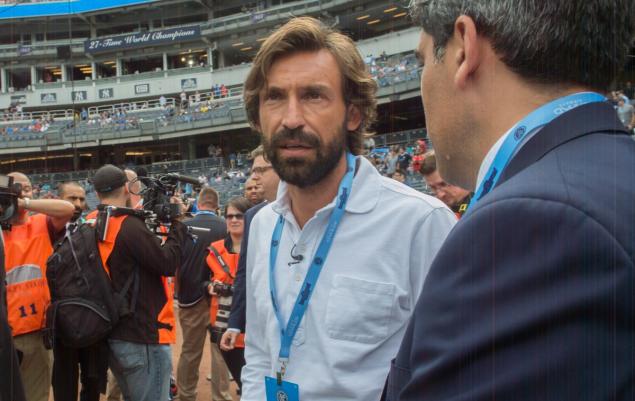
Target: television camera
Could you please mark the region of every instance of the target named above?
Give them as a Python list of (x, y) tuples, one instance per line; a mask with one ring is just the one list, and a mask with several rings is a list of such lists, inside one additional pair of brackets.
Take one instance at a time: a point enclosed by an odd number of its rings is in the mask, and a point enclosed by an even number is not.
[(13, 182), (13, 177), (4, 175), (0, 175), (0, 227), (4, 230), (9, 230), (11, 227), (11, 222), (18, 212), (18, 199), (21, 195), (21, 184)]

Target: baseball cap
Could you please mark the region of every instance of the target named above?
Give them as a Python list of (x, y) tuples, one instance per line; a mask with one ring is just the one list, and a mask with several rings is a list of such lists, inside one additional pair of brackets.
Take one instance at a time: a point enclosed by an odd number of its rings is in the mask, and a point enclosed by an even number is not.
[(100, 193), (105, 193), (110, 192), (123, 186), (128, 181), (125, 173), (119, 168), (110, 164), (106, 164), (97, 170), (92, 180), (95, 190)]

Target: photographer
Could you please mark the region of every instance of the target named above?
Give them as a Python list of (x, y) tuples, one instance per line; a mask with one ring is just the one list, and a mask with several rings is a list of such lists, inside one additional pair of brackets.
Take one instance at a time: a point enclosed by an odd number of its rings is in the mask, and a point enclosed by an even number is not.
[[(54, 400), (76, 400), (78, 392), (78, 381), (81, 381), (80, 401), (99, 401), (100, 393), (105, 390), (105, 374), (108, 362), (108, 351), (105, 341), (80, 348), (67, 346), (57, 337), (53, 347), (54, 356), (52, 382)], [(86, 191), (78, 182), (68, 181), (59, 184), (57, 190), (59, 198), (69, 202), (74, 206), (74, 215), (65, 227), (69, 235), (78, 229), (83, 222), (81, 215), (86, 209)], [(55, 302), (55, 295), (51, 297)], [(85, 269), (90, 266), (81, 266)]]
[[(210, 310), (210, 329), (212, 346), (217, 347), (224, 332), (227, 328), (229, 313), (231, 309), (234, 279), (238, 268), (238, 262), (244, 229), (244, 215), (252, 204), (244, 197), (233, 197), (228, 203), (225, 209), (225, 216), (228, 233), (224, 240), (213, 242), (210, 246), (210, 252), (207, 258), (207, 263), (211, 271), (211, 282), (207, 284), (208, 291), (212, 296)], [(233, 349), (229, 351), (221, 351), (224, 360), (240, 390), (242, 383), (240, 379), (242, 368), (245, 364), (244, 353), (244, 334), (240, 334)]]
[(93, 181), (100, 203), (98, 210), (113, 206), (126, 212), (108, 218), (106, 231), (99, 244), (100, 255), (109, 274), (115, 291), (121, 291), (130, 275), (136, 275), (135, 283), (126, 295), (132, 314), (123, 317), (113, 331), (108, 341), (110, 349), (110, 367), (116, 378), (125, 399), (131, 401), (168, 400), (171, 368), (171, 353), (169, 344), (174, 338), (174, 325), (170, 323), (171, 307), (161, 277), (173, 276), (181, 260), (181, 245), (186, 235), (185, 226), (176, 221), (172, 222), (170, 233), (162, 247), (157, 236), (148, 229), (143, 219), (137, 217), (131, 209), (131, 201), (125, 173), (115, 166), (105, 165), (96, 172)]
[(30, 401), (48, 401), (51, 382), (51, 354), (44, 346), (42, 335), (45, 309), (50, 300), (50, 296), (45, 275), (46, 262), (53, 250), (53, 245), (58, 237), (64, 233), (65, 225), (73, 215), (75, 208), (67, 201), (50, 199), (32, 200), (32, 187), (29, 178), (21, 173), (15, 172), (9, 174), (20, 187), (20, 195), (18, 201), (18, 214), (12, 222), (11, 230), (3, 230), (4, 239), (8, 314), (16, 349), (22, 354), (20, 369), (26, 397)]

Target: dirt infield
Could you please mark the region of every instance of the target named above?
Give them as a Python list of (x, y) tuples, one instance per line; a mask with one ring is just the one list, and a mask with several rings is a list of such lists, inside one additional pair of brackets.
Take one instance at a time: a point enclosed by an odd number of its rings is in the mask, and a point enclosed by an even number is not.
[[(211, 383), (206, 379), (211, 370), (210, 344), (209, 339), (205, 343), (205, 348), (199, 371), (198, 392), (197, 401), (216, 401), (211, 399)], [(176, 369), (178, 363), (182, 341), (182, 335), (178, 317), (179, 308), (175, 306), (175, 314), (177, 322), (177, 343), (174, 345), (172, 350), (173, 354), (174, 375), (176, 375)], [(241, 399), (236, 395), (236, 386), (234, 382), (231, 382), (230, 389), (230, 393), (235, 395), (233, 401), (237, 401)], [(106, 396), (102, 395), (99, 401), (106, 401)], [(54, 401), (52, 391), (48, 400)]]
[[(209, 335), (205, 344), (205, 348), (199, 370), (198, 392), (197, 401), (217, 401), (211, 399), (211, 385), (207, 378), (211, 371), (211, 359)], [(177, 322), (177, 342), (173, 348), (173, 359), (174, 375), (176, 375), (176, 369), (178, 363), (182, 341), (182, 335), (178, 317), (179, 308), (175, 306), (175, 314)], [(237, 401), (241, 399), (236, 395), (236, 385), (232, 380), (230, 387), (230, 393), (234, 395), (234, 401)]]

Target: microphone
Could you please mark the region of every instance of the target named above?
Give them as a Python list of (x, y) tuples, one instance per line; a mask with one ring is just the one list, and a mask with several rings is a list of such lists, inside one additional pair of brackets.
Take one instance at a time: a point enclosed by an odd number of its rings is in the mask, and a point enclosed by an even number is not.
[(293, 265), (298, 264), (303, 261), (304, 258), (303, 255), (299, 254), (300, 255), (294, 255), (294, 251), (296, 247), (296, 244), (294, 244), (290, 252), (290, 255), (293, 260), (293, 262), (289, 262), (288, 265), (290, 267)]
[(194, 185), (201, 185), (201, 183), (198, 178), (190, 177), (182, 175), (175, 173), (169, 173), (166, 175), (178, 181)]

